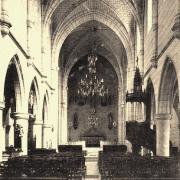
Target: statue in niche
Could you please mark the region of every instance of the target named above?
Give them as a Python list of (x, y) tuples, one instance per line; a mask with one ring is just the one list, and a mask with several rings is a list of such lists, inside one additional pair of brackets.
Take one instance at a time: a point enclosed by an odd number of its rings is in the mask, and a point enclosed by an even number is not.
[(28, 104), (28, 111), (29, 113), (33, 114), (34, 98), (34, 92), (31, 90), (30, 92)]
[(22, 147), (22, 141), (21, 143), (23, 135), (24, 134), (23, 129), (23, 127), (21, 125), (17, 124), (15, 126), (15, 148), (21, 149)]
[(76, 129), (78, 128), (78, 114), (76, 113), (74, 113), (73, 122), (73, 128)]
[(113, 127), (114, 121), (113, 120), (113, 116), (111, 112), (108, 114), (108, 128), (111, 130)]

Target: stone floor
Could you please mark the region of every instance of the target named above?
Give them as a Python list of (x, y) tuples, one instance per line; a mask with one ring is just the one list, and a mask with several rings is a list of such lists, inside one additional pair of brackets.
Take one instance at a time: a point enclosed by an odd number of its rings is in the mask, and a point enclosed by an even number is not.
[(87, 169), (86, 172), (85, 180), (99, 180), (101, 179), (98, 166), (98, 152), (103, 149), (99, 148), (87, 148), (86, 151), (87, 149), (87, 154), (85, 158), (87, 160), (85, 161), (86, 169)]

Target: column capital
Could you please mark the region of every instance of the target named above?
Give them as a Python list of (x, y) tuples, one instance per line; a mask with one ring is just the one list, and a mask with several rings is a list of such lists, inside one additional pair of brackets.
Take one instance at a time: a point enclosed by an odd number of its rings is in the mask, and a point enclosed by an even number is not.
[(158, 65), (156, 55), (153, 55), (150, 61), (151, 61), (151, 65), (153, 68), (157, 68), (157, 63)]
[(43, 125), (43, 121), (36, 121), (35, 120), (34, 125), (41, 125), (42, 126)]
[(156, 114), (155, 117), (156, 121), (161, 120), (170, 120), (172, 118), (172, 114), (164, 113), (158, 113), (160, 114)]
[(3, 110), (5, 107), (5, 103), (1, 101), (0, 102), (0, 110)]
[(8, 35), (10, 31), (10, 29), (12, 26), (13, 25), (9, 22), (3, 19), (0, 19), (1, 31), (2, 36)]
[(32, 65), (33, 65), (33, 57), (29, 55), (28, 59), (27, 60), (27, 65), (28, 67)]
[(29, 114), (29, 121), (34, 122), (36, 119), (36, 115), (32, 114)]
[(23, 113), (15, 112), (11, 114), (11, 117), (16, 120), (21, 119), (25, 120), (29, 120), (29, 115), (30, 117), (29, 113)]
[(27, 22), (27, 26), (28, 28), (32, 28), (34, 24), (34, 22), (33, 21), (28, 19)]

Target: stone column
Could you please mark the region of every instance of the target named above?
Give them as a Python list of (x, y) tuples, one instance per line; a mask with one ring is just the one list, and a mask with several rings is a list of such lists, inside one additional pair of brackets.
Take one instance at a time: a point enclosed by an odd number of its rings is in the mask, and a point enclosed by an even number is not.
[(177, 10), (176, 8), (176, 13), (174, 21), (174, 24), (172, 28), (173, 33), (175, 38), (179, 38), (180, 40), (180, 0), (176, 0), (176, 4)]
[(34, 136), (36, 140), (36, 148), (42, 148), (42, 142), (43, 144), (42, 139), (42, 132), (43, 122), (41, 121), (35, 121), (34, 125), (33, 126), (34, 132)]
[(43, 148), (50, 149), (48, 148), (52, 148), (52, 128), (53, 128), (51, 124), (43, 124), (42, 128), (43, 126)]
[[(0, 128), (1, 138), (5, 138), (3, 134), (3, 128), (2, 125), (3, 127), (2, 121), (3, 123), (3, 110), (5, 106), (3, 101), (2, 103), (0, 100)], [(2, 153), (5, 148), (6, 147), (2, 147), (6, 144), (3, 143), (0, 143), (0, 163), (2, 160)]]
[(140, 48), (139, 57), (139, 61), (140, 63), (139, 62), (141, 76), (143, 77), (144, 73), (144, 32), (143, 27), (140, 31)]
[(62, 115), (61, 113), (60, 125), (61, 133), (60, 131), (61, 140), (61, 144), (67, 144), (68, 140), (67, 132), (68, 134), (67, 129), (67, 107), (65, 103), (63, 101), (61, 104), (61, 111)]
[(118, 144), (121, 144), (121, 127), (122, 121), (121, 106), (122, 92), (122, 90), (119, 86), (118, 91), (118, 115), (117, 128), (117, 132)]
[(170, 147), (169, 140), (170, 142), (170, 123), (171, 115), (169, 114), (157, 114), (155, 118), (156, 118), (156, 155), (159, 156), (169, 157), (170, 153), (169, 149)]
[(151, 65), (155, 68), (157, 68), (157, 61), (158, 45), (158, 0), (153, 0), (153, 13), (152, 26), (153, 32), (152, 45), (153, 51), (151, 59)]
[(12, 119), (13, 117), (15, 121), (15, 125), (20, 125), (18, 126), (22, 127), (22, 128), (21, 135), (22, 133), (21, 142), (21, 148), (23, 152), (22, 154), (25, 155), (29, 154), (28, 153), (28, 126), (29, 114), (27, 113), (20, 113), (16, 112), (12, 114)]
[(60, 134), (61, 144), (67, 144), (68, 140), (68, 134), (67, 119), (67, 89), (68, 91), (67, 87), (62, 87), (63, 94), (62, 96), (61, 107), (61, 111), (60, 124), (60, 128), (61, 130)]
[(1, 27), (1, 32), (2, 36), (6, 36), (5, 35), (9, 34), (9, 31), (12, 26), (9, 20), (8, 5), (9, 1), (8, 3), (9, 0), (1, 0), (1, 17), (0, 21)]
[(41, 70), (43, 73), (43, 74), (47, 73), (44, 71), (46, 71), (44, 65), (43, 61), (44, 62), (46, 62), (46, 51), (45, 47), (41, 47)]
[[(129, 69), (131, 68), (129, 68), (128, 73), (128, 77), (127, 82), (128, 82), (127, 86), (128, 90), (128, 93), (132, 93), (133, 92), (134, 80), (133, 81), (135, 71), (134, 68)], [(127, 120), (130, 121), (135, 120), (135, 104), (130, 102), (127, 102), (127, 112), (126, 110)]]
[(126, 128), (125, 113), (125, 101), (124, 103), (123, 101), (119, 103), (118, 118), (118, 128), (117, 126), (118, 130), (118, 144), (125, 144), (126, 133), (125, 135), (126, 129), (124, 128)]

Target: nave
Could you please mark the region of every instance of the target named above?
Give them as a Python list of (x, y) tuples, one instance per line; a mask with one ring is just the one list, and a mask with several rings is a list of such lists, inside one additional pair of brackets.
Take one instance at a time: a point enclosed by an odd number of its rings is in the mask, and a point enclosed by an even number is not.
[(180, 50), (180, 0), (149, 0), (14, 0), (0, 0), (0, 148), (0, 162), (1, 178), (29, 179), (33, 178), (70, 179), (86, 179), (155, 178), (180, 178), (179, 170), (180, 136)]

